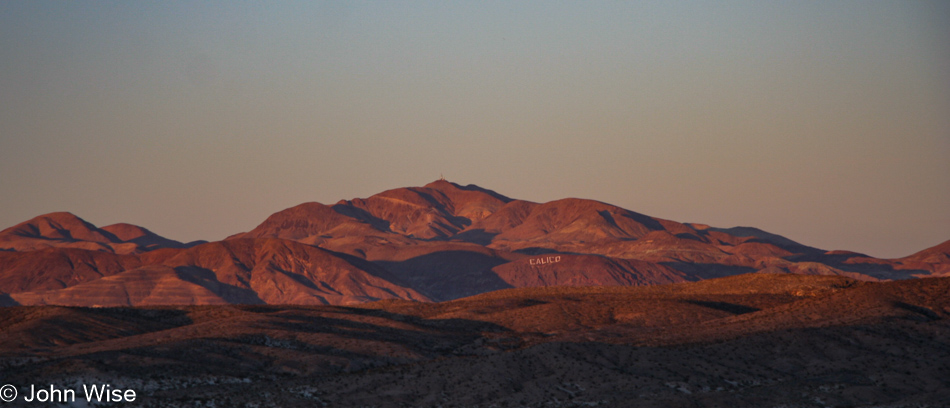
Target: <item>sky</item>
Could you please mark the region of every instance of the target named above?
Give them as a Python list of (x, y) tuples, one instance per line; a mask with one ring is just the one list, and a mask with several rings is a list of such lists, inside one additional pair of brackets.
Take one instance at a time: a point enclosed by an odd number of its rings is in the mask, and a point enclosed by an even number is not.
[(851, 250), (879, 257), (901, 257), (950, 239), (950, 3), (938, 1), (590, 1), (276, 2), (206, 1), (0, 1), (0, 229), (52, 211), (69, 211), (98, 226), (127, 221), (178, 241), (215, 240), (251, 229), (275, 212), (307, 201), (333, 203), (400, 187), (421, 186), (441, 177), (463, 185), (475, 184), (514, 198), (540, 202), (570, 197), (595, 199), (655, 217), (722, 227), (754, 226), (818, 248)]

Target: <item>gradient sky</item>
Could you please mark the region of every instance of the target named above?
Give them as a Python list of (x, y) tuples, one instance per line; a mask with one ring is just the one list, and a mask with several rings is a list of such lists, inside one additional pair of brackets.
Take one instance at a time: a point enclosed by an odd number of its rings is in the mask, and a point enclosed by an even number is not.
[(307, 201), (332, 203), (406, 186), (421, 186), (443, 175), (452, 182), (478, 185), (512, 197), (541, 202), (568, 197), (592, 198), (656, 217), (728, 227), (755, 226), (819, 248), (852, 250), (880, 257), (903, 256), (950, 239), (950, 11), (947, 2), (859, 1), (639, 2), (346, 2), (0, 1), (0, 229), (51, 211), (69, 211), (99, 226), (128, 221), (175, 240), (217, 240), (252, 228), (274, 212)]

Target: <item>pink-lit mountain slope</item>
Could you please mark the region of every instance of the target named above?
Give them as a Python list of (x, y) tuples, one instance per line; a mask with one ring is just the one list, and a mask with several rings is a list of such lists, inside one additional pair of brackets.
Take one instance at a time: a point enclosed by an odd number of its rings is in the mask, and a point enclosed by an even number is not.
[[(451, 299), (503, 288), (544, 285), (610, 285), (653, 284), (703, 279), (751, 272), (762, 272), (844, 276), (864, 280), (885, 280), (934, 275), (944, 270), (942, 265), (896, 260), (878, 260), (857, 255), (847, 257), (840, 251), (826, 251), (794, 242), (786, 238), (751, 227), (717, 228), (699, 224), (688, 224), (652, 217), (594, 200), (570, 198), (543, 203), (516, 200), (474, 185), (464, 186), (441, 180), (419, 187), (393, 189), (363, 199), (343, 200), (331, 206), (310, 202), (275, 213), (253, 230), (233, 237), (272, 237), (290, 239), (366, 259), (389, 270), (434, 299)], [(552, 254), (562, 255), (560, 263), (522, 266)], [(608, 270), (623, 270), (621, 274), (609, 274)]]
[(0, 232), (0, 300), (8, 304), (127, 305), (181, 303), (349, 304), (382, 299), (449, 300), (502, 289), (547, 286), (639, 286), (691, 281), (755, 272), (840, 276), (867, 281), (950, 275), (950, 241), (900, 259), (879, 259), (847, 251), (823, 251), (753, 227), (719, 228), (656, 218), (595, 200), (568, 198), (542, 203), (513, 199), (484, 188), (439, 180), (423, 186), (392, 189), (366, 198), (343, 200), (331, 205), (309, 202), (276, 212), (252, 230), (230, 236), (224, 240), (195, 246), (168, 240), (136, 225), (117, 224), (99, 228), (67, 212), (40, 216)]
[(0, 249), (18, 251), (29, 251), (50, 248), (70, 248), (117, 253), (122, 254), (138, 253), (159, 248), (183, 248), (190, 245), (162, 237), (144, 228), (129, 224), (117, 224), (100, 228), (68, 212), (56, 212), (38, 216), (32, 219), (0, 231)]

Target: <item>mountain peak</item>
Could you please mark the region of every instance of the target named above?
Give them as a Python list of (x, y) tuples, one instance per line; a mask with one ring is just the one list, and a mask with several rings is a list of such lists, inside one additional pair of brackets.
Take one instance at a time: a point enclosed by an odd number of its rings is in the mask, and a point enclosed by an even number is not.
[(447, 185), (458, 186), (458, 184), (449, 181), (444, 178), (441, 178), (436, 180), (425, 185), (424, 187), (432, 188), (432, 187), (440, 185)]
[(931, 263), (938, 263), (950, 261), (950, 240), (949, 240), (935, 246), (923, 250), (903, 258), (907, 260), (913, 260)]
[[(403, 187), (329, 205), (309, 201), (273, 214), (252, 230), (217, 243), (195, 246), (165, 239), (146, 229), (129, 223), (97, 227), (68, 212), (47, 213), (0, 232), (0, 290), (18, 299), (40, 299), (3, 290), (6, 279), (20, 292), (83, 286), (56, 296), (90, 296), (115, 286), (137, 291), (146, 286), (193, 296), (198, 286), (216, 293), (224, 301), (260, 303), (341, 303), (389, 298), (446, 300), (507, 287), (564, 285), (605, 286), (669, 283), (753, 272), (841, 275), (862, 280), (897, 279), (928, 276), (950, 276), (950, 241), (906, 258), (884, 260), (848, 252), (818, 250), (753, 227), (718, 228), (703, 224), (688, 224), (652, 217), (596, 200), (567, 198), (541, 203), (515, 200), (475, 185), (461, 185), (442, 178), (421, 186)], [(82, 283), (121, 273), (126, 275), (91, 285)], [(194, 302), (209, 302), (207, 297), (198, 297)]]
[(442, 192), (448, 194), (451, 192), (477, 192), (489, 195), (490, 196), (505, 203), (513, 201), (513, 199), (500, 194), (492, 190), (486, 189), (473, 184), (469, 184), (465, 186), (446, 180), (443, 178), (427, 184), (424, 187)]
[(90, 241), (102, 243), (117, 242), (118, 240), (110, 233), (100, 230), (94, 225), (69, 212), (55, 212), (41, 215), (2, 231), (0, 231), (0, 235), (6, 235), (64, 241)]
[(180, 242), (164, 238), (142, 227), (136, 225), (121, 223), (100, 228), (69, 212), (55, 212), (37, 216), (0, 232), (0, 248), (17, 251), (29, 251), (53, 247), (75, 248), (126, 254), (166, 247), (181, 248), (189, 246)]
[(121, 241), (134, 243), (139, 246), (148, 250), (160, 248), (184, 248), (190, 245), (178, 241), (165, 238), (143, 227), (137, 225), (125, 223), (118, 223), (107, 226), (101, 228), (101, 230), (106, 231), (112, 234)]
[(101, 227), (102, 230), (109, 231), (119, 239), (123, 241), (128, 241), (148, 235), (154, 234), (146, 228), (132, 224), (124, 223), (117, 223), (107, 226)]
[(52, 223), (59, 224), (65, 226), (82, 226), (91, 229), (96, 228), (91, 224), (80, 217), (70, 212), (61, 211), (59, 212), (53, 212), (37, 216), (21, 224), (29, 224)]

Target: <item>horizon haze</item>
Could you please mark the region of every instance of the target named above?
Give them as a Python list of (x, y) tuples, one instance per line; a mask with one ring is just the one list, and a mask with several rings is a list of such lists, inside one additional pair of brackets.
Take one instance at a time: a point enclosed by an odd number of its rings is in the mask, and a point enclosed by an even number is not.
[(0, 230), (53, 211), (69, 211), (98, 226), (130, 222), (177, 241), (216, 240), (252, 229), (272, 213), (309, 201), (331, 204), (400, 187), (420, 186), (440, 177), (540, 203), (570, 197), (598, 200), (654, 217), (721, 227), (751, 226), (826, 250), (849, 250), (884, 258), (902, 257), (948, 240), (950, 221), (950, 5), (942, 2), (605, 2), (404, 2), (152, 3), (32, 1), (0, 3)]

